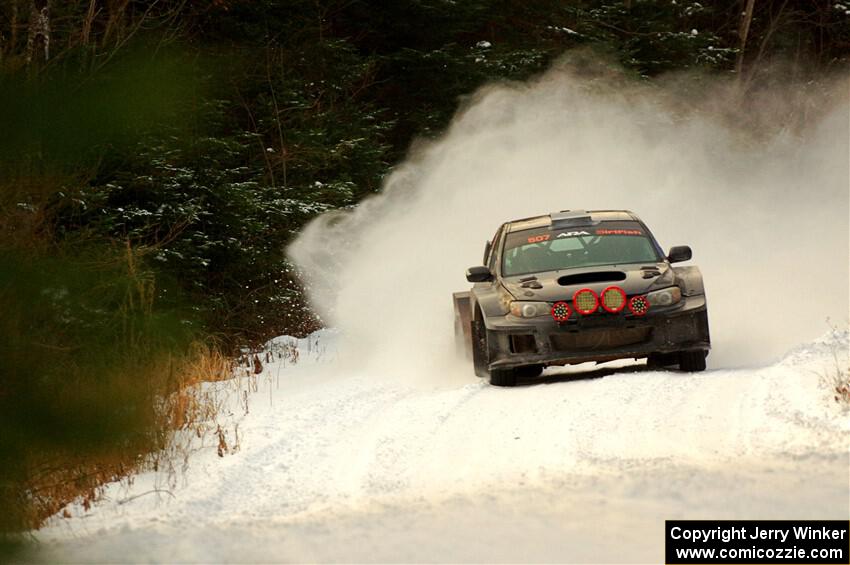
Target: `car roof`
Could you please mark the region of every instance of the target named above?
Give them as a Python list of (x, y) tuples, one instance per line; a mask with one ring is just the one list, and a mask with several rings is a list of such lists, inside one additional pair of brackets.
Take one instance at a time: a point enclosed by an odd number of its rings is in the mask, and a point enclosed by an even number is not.
[(640, 221), (638, 217), (632, 212), (627, 210), (564, 210), (549, 214), (514, 220), (506, 223), (506, 227), (508, 232), (545, 227), (551, 226), (553, 220), (577, 218), (590, 216), (590, 221), (594, 223), (605, 221)]

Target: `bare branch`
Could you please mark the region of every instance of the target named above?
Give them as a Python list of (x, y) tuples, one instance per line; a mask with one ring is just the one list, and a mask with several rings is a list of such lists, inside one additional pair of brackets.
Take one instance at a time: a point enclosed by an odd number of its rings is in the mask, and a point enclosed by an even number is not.
[(739, 49), (736, 60), (735, 70), (739, 77), (743, 66), (743, 61), (748, 37), (754, 9), (755, 0), (747, 0), (746, 8), (741, 17), (741, 22), (739, 30), (739, 34), (740, 40), (739, 45)]

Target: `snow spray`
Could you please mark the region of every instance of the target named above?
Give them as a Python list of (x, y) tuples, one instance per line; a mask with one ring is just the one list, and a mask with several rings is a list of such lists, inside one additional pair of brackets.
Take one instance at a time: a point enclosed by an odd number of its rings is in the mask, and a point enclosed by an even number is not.
[(825, 333), (831, 324), (847, 327), (850, 252), (848, 246), (850, 125), (845, 77), (819, 83), (817, 90), (790, 85), (744, 90), (735, 81), (687, 74), (639, 83), (606, 64), (568, 55), (545, 74), (529, 82), (484, 86), (465, 102), (440, 140), (415, 143), (407, 159), (392, 171), (381, 192), (350, 211), (328, 213), (309, 224), (288, 251), (306, 275), (314, 307), (345, 336), (341, 358), (380, 371), (473, 381), (471, 365), (454, 357), (452, 292), (468, 289), (464, 269), (481, 263), (485, 244), (503, 221), (568, 209), (629, 209), (641, 216), (663, 246), (690, 245), (705, 279), (713, 344), (709, 368), (749, 366), (770, 362), (794, 345)]

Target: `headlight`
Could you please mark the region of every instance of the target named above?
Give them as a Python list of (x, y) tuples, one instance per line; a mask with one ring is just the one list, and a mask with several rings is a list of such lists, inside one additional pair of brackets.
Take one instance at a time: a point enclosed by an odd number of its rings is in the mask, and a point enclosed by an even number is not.
[(510, 312), (513, 316), (525, 318), (532, 318), (551, 314), (550, 313), (551, 307), (547, 302), (543, 302), (519, 301), (515, 301), (510, 303)]
[(650, 305), (655, 306), (669, 306), (678, 303), (681, 299), (681, 291), (678, 286), (675, 286), (646, 294), (646, 298)]

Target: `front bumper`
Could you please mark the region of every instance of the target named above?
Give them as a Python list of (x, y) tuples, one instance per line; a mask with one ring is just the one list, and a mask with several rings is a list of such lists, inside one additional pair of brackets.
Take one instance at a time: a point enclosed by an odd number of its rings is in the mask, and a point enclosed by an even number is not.
[(599, 362), (625, 358), (641, 358), (653, 353), (671, 353), (686, 350), (710, 350), (710, 340), (705, 295), (683, 297), (680, 303), (672, 307), (651, 309), (645, 316), (635, 316), (626, 311), (614, 314), (601, 311), (585, 317), (574, 313), (566, 323), (558, 324), (550, 317), (523, 319), (508, 315), (500, 317), (488, 317), (485, 321), (488, 332), (489, 369), (501, 369), (527, 365), (561, 365), (595, 361)]

